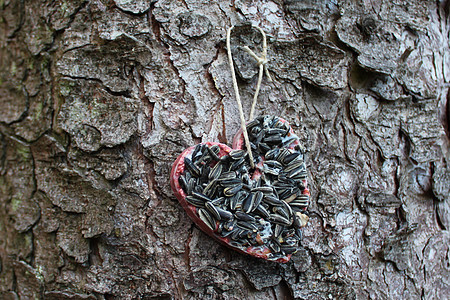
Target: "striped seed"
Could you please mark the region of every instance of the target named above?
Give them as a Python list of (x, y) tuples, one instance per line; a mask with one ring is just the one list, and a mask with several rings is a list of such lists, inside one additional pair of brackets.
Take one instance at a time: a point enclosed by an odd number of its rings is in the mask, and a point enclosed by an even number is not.
[(257, 191), (255, 194), (254, 199), (252, 206), (251, 211), (253, 211), (260, 205), (264, 195), (261, 191)]
[(233, 186), (228, 187), (223, 190), (225, 196), (230, 197), (234, 195), (239, 191), (242, 190), (243, 185), (244, 184), (240, 183)]
[(200, 177), (201, 175), (201, 171), (189, 158), (185, 157), (184, 161), (185, 165), (190, 172), (197, 177)]
[(291, 222), (287, 219), (277, 214), (270, 214), (269, 219), (271, 221), (277, 224), (290, 226), (291, 224)]
[(212, 230), (214, 231), (216, 228), (216, 222), (214, 219), (206, 209), (200, 208), (199, 207), (198, 212), (199, 218)]
[(210, 171), (208, 175), (208, 178), (209, 180), (218, 179), (221, 174), (222, 174), (223, 169), (223, 165), (221, 163), (217, 163)]

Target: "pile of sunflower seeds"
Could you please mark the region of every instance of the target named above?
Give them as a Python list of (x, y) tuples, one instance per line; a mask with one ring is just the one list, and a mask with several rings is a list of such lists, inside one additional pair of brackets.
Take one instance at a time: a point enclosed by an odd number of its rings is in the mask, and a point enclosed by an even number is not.
[[(248, 133), (257, 171), (251, 169), (247, 152), (243, 150), (233, 150), (227, 155), (219, 157), (220, 148), (216, 144), (210, 147), (205, 144), (197, 145), (192, 154), (185, 158), (185, 171), (179, 178), (179, 182), (186, 195), (186, 201), (195, 207), (199, 218), (221, 237), (228, 237), (232, 246), (245, 250), (249, 246), (267, 246), (271, 251), (268, 258), (275, 259), (297, 251), (301, 237), (301, 228), (305, 225), (308, 219), (306, 211), (310, 196), (302, 194), (307, 173), (304, 161), (304, 152), (298, 144), (294, 147), (288, 147), (298, 140), (297, 136), (289, 133), (290, 127), (275, 116), (262, 116), (247, 124)], [(252, 178), (251, 174), (260, 174)]]

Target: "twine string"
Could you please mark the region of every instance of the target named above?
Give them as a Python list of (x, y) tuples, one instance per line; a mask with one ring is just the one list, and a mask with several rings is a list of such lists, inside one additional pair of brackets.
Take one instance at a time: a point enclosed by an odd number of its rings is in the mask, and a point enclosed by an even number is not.
[[(228, 57), (232, 78), (235, 95), (240, 117), (242, 132), (243, 130), (244, 139), (249, 157), (251, 166), (253, 168), (255, 167), (249, 139), (248, 136), (245, 119), (243, 111), (242, 103), (240, 98), (239, 89), (236, 77), (232, 55), (231, 50), (231, 32), (234, 27), (234, 25), (227, 30), (227, 38), (226, 42)], [(255, 59), (259, 67), (259, 71), (257, 84), (250, 112), (250, 117), (248, 118), (252, 121), (256, 105), (257, 99), (260, 89), (262, 81), (264, 71), (269, 81), (273, 81), (268, 71), (267, 65), (267, 40), (265, 32), (259, 27), (253, 24), (252, 27), (257, 29), (261, 34), (263, 38), (262, 52), (261, 56), (256, 55), (247, 45), (242, 48), (251, 56)]]

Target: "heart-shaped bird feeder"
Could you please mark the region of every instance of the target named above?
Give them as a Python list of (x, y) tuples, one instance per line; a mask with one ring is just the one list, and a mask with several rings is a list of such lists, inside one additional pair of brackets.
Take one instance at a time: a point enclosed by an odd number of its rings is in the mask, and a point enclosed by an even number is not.
[(206, 233), (223, 244), (238, 251), (271, 261), (287, 262), (293, 253), (297, 251), (301, 237), (301, 228), (306, 225), (308, 218), (306, 210), (309, 202), (309, 191), (307, 187), (307, 172), (304, 160), (304, 152), (297, 137), (286, 120), (273, 116), (261, 116), (246, 125), (252, 152), (254, 169), (251, 165), (249, 154), (246, 152), (242, 129), (237, 133), (233, 142), (233, 149), (221, 143), (206, 142), (186, 149), (175, 161), (171, 174), (171, 186), (178, 200), (192, 220)]

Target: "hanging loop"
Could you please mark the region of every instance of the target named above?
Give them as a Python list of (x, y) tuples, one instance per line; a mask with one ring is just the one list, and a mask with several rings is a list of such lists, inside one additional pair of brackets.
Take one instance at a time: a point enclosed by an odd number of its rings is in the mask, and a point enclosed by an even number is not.
[[(253, 157), (246, 127), (246, 123), (244, 115), (237, 82), (234, 66), (231, 50), (231, 32), (234, 28), (234, 25), (227, 30), (227, 38), (226, 43), (229, 63), (232, 77), (233, 85), (234, 90), (239, 112), (244, 139), (249, 157), (251, 166), (253, 169), (254, 167)], [(256, 105), (257, 99), (260, 89), (264, 70), (269, 81), (273, 81), (268, 71), (267, 64), (267, 40), (265, 32), (259, 27), (253, 24), (252, 27), (257, 29), (261, 34), (263, 38), (262, 52), (261, 56), (256, 55), (247, 45), (242, 48), (254, 58), (259, 66), (259, 72), (257, 84), (250, 112), (250, 117), (248, 118), (252, 121)]]

